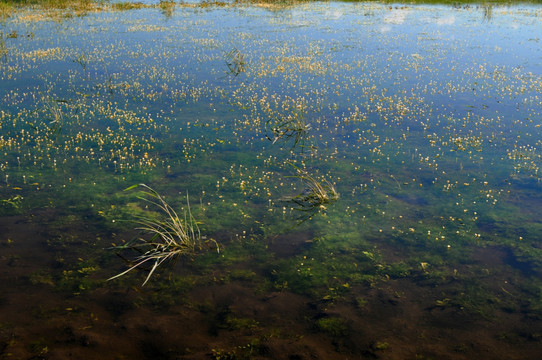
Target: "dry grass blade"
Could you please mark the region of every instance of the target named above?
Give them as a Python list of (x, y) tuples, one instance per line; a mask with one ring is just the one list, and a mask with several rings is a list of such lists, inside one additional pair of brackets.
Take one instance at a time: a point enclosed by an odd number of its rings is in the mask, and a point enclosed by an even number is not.
[[(145, 217), (140, 217), (137, 222), (140, 225), (136, 228), (147, 234), (153, 235), (149, 238), (140, 237), (122, 246), (114, 248), (118, 250), (135, 250), (140, 254), (130, 261), (131, 267), (125, 271), (108, 279), (111, 280), (120, 277), (137, 268), (147, 265), (151, 266), (149, 272), (143, 284), (144, 286), (158, 267), (167, 262), (171, 261), (175, 261), (182, 256), (193, 256), (197, 251), (202, 249), (202, 245), (208, 241), (203, 238), (196, 221), (192, 215), (190, 208), (189, 200), (187, 195), (187, 207), (182, 218), (178, 216), (175, 210), (165, 201), (163, 197), (150, 187), (144, 184), (138, 184), (145, 189), (144, 196), (140, 198), (158, 208), (165, 217), (163, 220), (157, 220)], [(219, 250), (218, 245), (214, 240), (210, 240), (216, 247), (217, 251)], [(136, 187), (134, 186), (127, 189), (128, 190)]]

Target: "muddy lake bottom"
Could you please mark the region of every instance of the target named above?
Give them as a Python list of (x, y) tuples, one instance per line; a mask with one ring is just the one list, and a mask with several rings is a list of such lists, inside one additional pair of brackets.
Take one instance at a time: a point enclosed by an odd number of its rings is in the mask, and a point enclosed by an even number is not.
[[(53, 288), (53, 280), (39, 278), (44, 268), (61, 269), (65, 266), (58, 262), (58, 250), (52, 250), (48, 240), (47, 220), (56, 215), (50, 211), (41, 211), (27, 216), (3, 217), (0, 223), (3, 231), (16, 245), (3, 247), (0, 267), (4, 285), (0, 303), (2, 311), (1, 346), (3, 358), (10, 359), (207, 359), (348, 359), (352, 358), (417, 359), (471, 359), (480, 357), (490, 359), (537, 359), (540, 355), (541, 321), (520, 310), (495, 308), (486, 314), (476, 314), (456, 306), (435, 305), (435, 300), (450, 294), (460, 293), (464, 285), (460, 279), (436, 283), (419, 277), (381, 280), (378, 284), (353, 286), (347, 294), (332, 300), (320, 299), (286, 290), (266, 290), (258, 279), (266, 275), (254, 259), (237, 263), (234, 267), (203, 274), (190, 263), (149, 287), (143, 288), (138, 284), (125, 288), (99, 285), (81, 295), (70, 293), (74, 284), (67, 284), (60, 290)], [(473, 266), (481, 266), (493, 275), (484, 279), (495, 293), (508, 295), (516, 290), (514, 284), (522, 274), (509, 264), (509, 254), (502, 248), (476, 249), (472, 258)], [(308, 233), (293, 233), (269, 242), (270, 249), (280, 243), (280, 257), (294, 256), (310, 237)], [(82, 231), (74, 235), (78, 242), (98, 247), (106, 244)], [(171, 278), (187, 277), (198, 278), (198, 287), (170, 283)], [(320, 321), (338, 318), (347, 320), (325, 328)], [(457, 266), (458, 272), (469, 273), (470, 264)], [(101, 272), (95, 275), (97, 282), (101, 280)], [(394, 256), (393, 249), (382, 249)], [(79, 260), (66, 258), (66, 262)]]
[(542, 359), (542, 101), (541, 7), (537, 5), (330, 3), (161, 2), (136, 3), (85, 3), (84, 9), (21, 8), (0, 20), (0, 359)]

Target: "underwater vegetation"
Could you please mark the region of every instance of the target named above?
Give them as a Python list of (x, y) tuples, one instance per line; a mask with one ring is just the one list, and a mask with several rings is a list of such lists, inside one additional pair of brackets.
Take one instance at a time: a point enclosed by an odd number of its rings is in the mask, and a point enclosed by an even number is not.
[[(8, 289), (1, 294), (0, 357), (37, 358), (45, 348), (52, 359), (116, 349), (115, 358), (283, 358), (354, 358), (361, 357), (434, 358), (439, 356), (465, 359), (498, 354), (507, 346), (520, 354), (536, 354), (542, 332), (542, 251), (540, 246), (542, 190), (541, 70), (538, 61), (541, 10), (536, 6), (488, 6), (476, 4), (441, 6), (363, 2), (159, 2), (82, 3), (80, 11), (61, 2), (19, 8), (0, 22), (0, 245), (0, 274)], [(50, 301), (21, 321), (10, 316), (35, 305), (38, 298)], [(35, 333), (51, 334), (47, 327), (65, 328), (69, 329), (36, 342)], [(118, 325), (127, 336), (118, 336)]]

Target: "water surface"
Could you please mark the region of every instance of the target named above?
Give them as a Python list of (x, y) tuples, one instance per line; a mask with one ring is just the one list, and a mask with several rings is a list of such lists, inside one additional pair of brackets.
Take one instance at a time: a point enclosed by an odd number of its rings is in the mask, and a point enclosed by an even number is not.
[[(305, 3), (285, 5), (224, 5), (195, 4), (90, 13), (80, 17), (46, 18), (32, 10), (19, 12), (0, 23), (0, 273), (4, 290), (0, 296), (0, 355), (4, 358), (82, 358), (141, 359), (364, 358), (407, 359), (538, 358), (542, 331), (540, 203), (542, 56), (540, 42), (540, 6), (480, 6), (396, 5), (372, 3)], [(141, 199), (141, 188), (125, 189), (141, 183), (152, 187), (182, 216), (189, 208), (206, 242), (200, 252), (158, 269), (143, 287), (148, 272), (135, 270), (110, 282), (105, 280), (127, 269), (134, 253), (113, 248), (141, 236), (134, 221), (142, 216), (157, 219), (164, 215)], [(325, 188), (328, 198), (316, 204), (307, 200), (315, 183)]]

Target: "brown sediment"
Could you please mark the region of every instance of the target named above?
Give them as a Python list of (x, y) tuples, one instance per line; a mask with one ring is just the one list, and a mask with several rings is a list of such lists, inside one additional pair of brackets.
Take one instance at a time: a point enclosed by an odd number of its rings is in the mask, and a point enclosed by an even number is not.
[[(84, 359), (103, 359), (103, 354), (110, 354), (112, 358), (149, 359), (207, 359), (222, 356), (257, 359), (336, 359), (359, 358), (412, 359), (420, 358), (469, 359), (475, 358), (514, 359), (538, 358), (541, 353), (539, 344), (542, 326), (538, 320), (516, 311), (497, 308), (487, 317), (475, 315), (457, 306), (435, 302), (445, 298), (449, 293), (460, 291), (462, 283), (451, 278), (436, 284), (424, 284), (409, 278), (390, 279), (375, 286), (354, 284), (347, 294), (332, 301), (315, 299), (308, 296), (259, 286), (258, 277), (210, 282), (175, 294), (169, 305), (157, 307), (148, 301), (156, 290), (146, 289), (138, 291), (107, 286), (105, 282), (83, 296), (73, 295), (57, 289), (48, 283), (45, 272), (41, 279), (36, 275), (45, 266), (49, 266), (57, 254), (44, 250), (47, 236), (38, 220), (52, 215), (46, 212), (32, 217), (2, 217), (0, 223), (4, 236), (12, 240), (12, 245), (3, 244), (0, 271), (3, 288), (1, 297), (0, 356), (15, 358), (28, 358), (35, 356), (51, 359), (75, 358)], [(489, 269), (490, 277), (485, 283), (502, 288), (503, 297), (515, 293), (514, 277), (507, 272), (506, 253), (497, 248), (480, 248), (473, 252), (473, 265), (462, 265), (456, 270), (460, 274), (473, 270), (473, 266)], [(311, 237), (298, 233), (275, 240), (282, 250), (277, 256), (290, 257)], [(325, 318), (342, 319), (345, 326), (339, 336), (318, 326), (319, 320)], [(189, 268), (178, 270), (189, 273)], [(242, 266), (252, 268), (249, 262)]]

